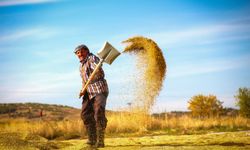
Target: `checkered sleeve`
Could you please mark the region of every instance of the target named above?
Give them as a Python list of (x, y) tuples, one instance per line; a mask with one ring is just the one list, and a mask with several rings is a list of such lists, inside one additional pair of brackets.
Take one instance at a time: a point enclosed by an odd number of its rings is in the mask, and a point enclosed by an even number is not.
[(93, 55), (92, 54), (91, 59), (90, 63), (91, 61), (90, 66), (93, 71), (94, 70), (99, 62), (100, 62), (100, 59), (97, 57)]

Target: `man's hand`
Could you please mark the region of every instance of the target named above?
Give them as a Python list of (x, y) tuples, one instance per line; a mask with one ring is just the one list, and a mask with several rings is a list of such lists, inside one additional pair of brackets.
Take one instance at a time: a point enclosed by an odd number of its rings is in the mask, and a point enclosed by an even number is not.
[(79, 100), (84, 94), (81, 90), (79, 94)]

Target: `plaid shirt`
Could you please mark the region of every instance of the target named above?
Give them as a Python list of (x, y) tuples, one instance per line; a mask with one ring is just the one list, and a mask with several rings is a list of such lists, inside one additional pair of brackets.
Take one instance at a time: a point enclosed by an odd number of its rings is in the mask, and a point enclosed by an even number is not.
[[(97, 95), (98, 94), (107, 92), (108, 93), (109, 91), (107, 83), (105, 79), (104, 78), (104, 72), (102, 68), (99, 68), (99, 69), (90, 83), (87, 88), (88, 96), (89, 94), (89, 99), (91, 99)], [(91, 53), (89, 53), (87, 57), (81, 62), (80, 67), (80, 73), (82, 80), (82, 86), (83, 88), (85, 84), (88, 80), (91, 74), (99, 62), (100, 60), (99, 58)]]

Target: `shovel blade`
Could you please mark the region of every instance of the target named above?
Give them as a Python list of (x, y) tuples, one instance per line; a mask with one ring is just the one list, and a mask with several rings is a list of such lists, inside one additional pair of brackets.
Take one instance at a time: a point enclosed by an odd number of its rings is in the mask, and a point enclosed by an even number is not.
[(104, 62), (105, 62), (111, 65), (114, 60), (120, 55), (120, 52), (111, 45), (110, 43), (106, 42), (105, 43), (103, 47), (97, 54), (100, 58), (104, 60)]

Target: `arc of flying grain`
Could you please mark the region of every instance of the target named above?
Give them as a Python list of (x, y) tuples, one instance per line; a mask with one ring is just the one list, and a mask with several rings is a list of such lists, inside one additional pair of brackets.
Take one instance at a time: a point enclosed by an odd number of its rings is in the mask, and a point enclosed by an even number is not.
[(135, 97), (141, 101), (143, 106), (143, 109), (148, 112), (155, 102), (156, 97), (158, 96), (163, 84), (164, 78), (165, 80), (166, 70), (166, 63), (161, 50), (153, 40), (143, 37), (139, 36), (137, 37), (132, 37), (122, 42), (125, 43), (129, 43), (123, 52), (126, 53), (135, 54), (137, 57), (137, 68), (143, 73), (141, 77), (137, 77), (139, 78), (141, 87), (140, 88), (135, 90), (137, 90)]

